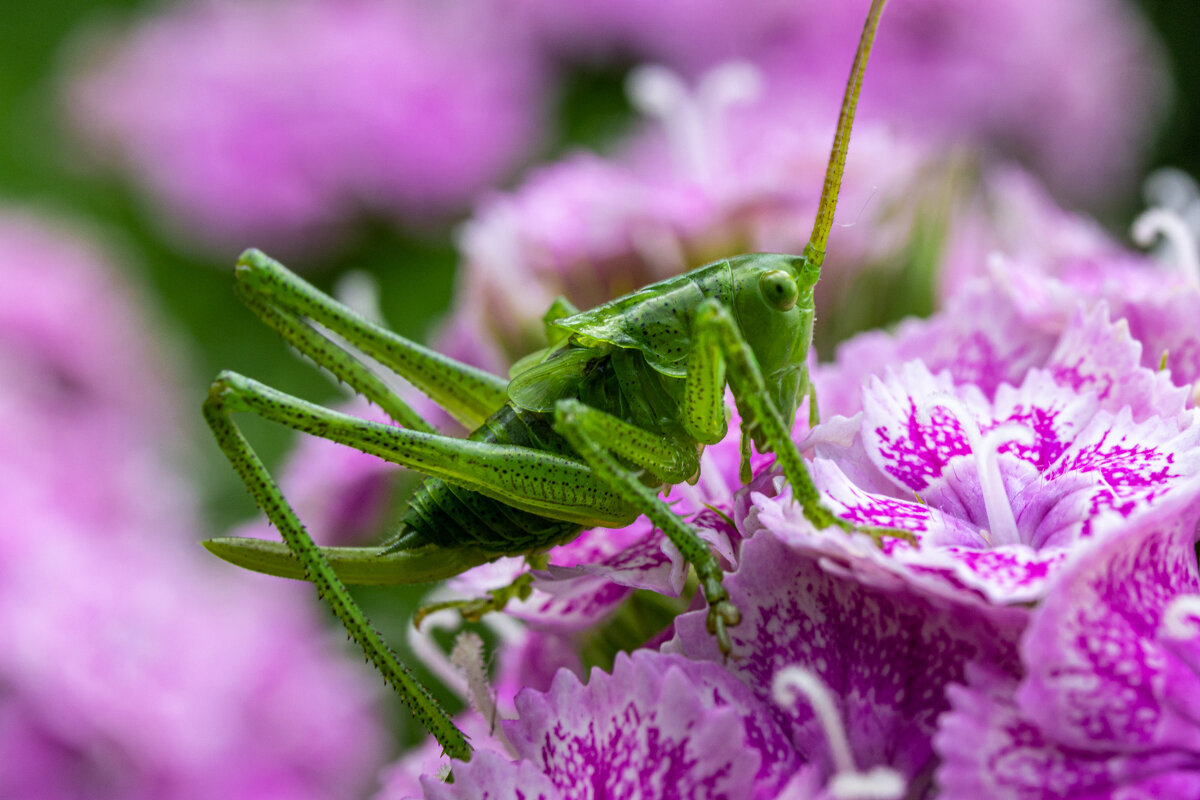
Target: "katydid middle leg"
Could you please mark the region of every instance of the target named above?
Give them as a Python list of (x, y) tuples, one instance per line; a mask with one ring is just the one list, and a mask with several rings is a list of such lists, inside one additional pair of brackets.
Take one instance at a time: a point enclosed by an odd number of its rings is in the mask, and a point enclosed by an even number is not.
[(722, 584), (723, 570), (708, 546), (658, 495), (658, 489), (647, 485), (640, 476), (618, 462), (614, 452), (646, 470), (655, 486), (681, 482), (695, 473), (698, 459), (694, 446), (650, 434), (622, 420), (573, 400), (561, 400), (556, 407), (556, 428), (589, 465), (597, 477), (663, 532), (695, 570), (709, 607), (707, 628), (717, 639), (722, 652), (727, 654), (732, 650), (726, 628), (738, 624), (741, 617)]

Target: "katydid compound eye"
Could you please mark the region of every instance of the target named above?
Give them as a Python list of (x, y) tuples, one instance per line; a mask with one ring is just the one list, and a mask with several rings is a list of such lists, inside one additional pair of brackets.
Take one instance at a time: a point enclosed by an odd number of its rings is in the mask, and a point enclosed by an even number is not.
[(795, 281), (788, 273), (780, 270), (773, 270), (763, 274), (760, 279), (759, 287), (765, 300), (779, 311), (786, 311), (792, 308), (798, 300), (799, 290)]

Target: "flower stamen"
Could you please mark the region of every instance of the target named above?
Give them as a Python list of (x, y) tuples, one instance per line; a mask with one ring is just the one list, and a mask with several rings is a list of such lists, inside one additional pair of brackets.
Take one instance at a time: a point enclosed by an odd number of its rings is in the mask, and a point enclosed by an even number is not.
[(907, 785), (900, 773), (890, 767), (878, 766), (865, 772), (859, 771), (854, 761), (843, 722), (828, 687), (813, 671), (797, 666), (789, 666), (777, 672), (772, 683), (772, 693), (776, 702), (782, 706), (791, 706), (801, 694), (807, 700), (826, 736), (835, 770), (835, 774), (828, 786), (830, 796), (837, 800), (898, 800), (907, 792)]
[(1200, 187), (1192, 177), (1181, 169), (1166, 167), (1155, 170), (1143, 182), (1143, 197), (1147, 207), (1161, 207), (1178, 212), (1193, 230), (1200, 230)]
[(677, 74), (662, 65), (640, 66), (629, 75), (627, 93), (633, 106), (645, 116), (658, 120), (663, 129), (680, 173), (694, 178), (705, 185), (713, 185), (720, 176), (715, 172), (717, 165), (726, 164), (728, 154), (724, 151), (723, 116), (729, 108), (756, 100), (761, 94), (763, 82), (760, 70), (747, 62), (729, 62), (706, 72), (692, 92)]
[(1200, 287), (1200, 259), (1195, 232), (1191, 229), (1179, 211), (1161, 207), (1154, 207), (1144, 212), (1136, 219), (1131, 227), (1131, 236), (1138, 245), (1149, 248), (1160, 235), (1167, 243), (1174, 255), (1173, 260), (1176, 266), (1194, 287)]
[(950, 413), (957, 422), (974, 457), (980, 490), (983, 497), (988, 526), (985, 538), (990, 546), (1020, 543), (1020, 534), (999, 465), (999, 446), (1003, 443), (1015, 441), (1021, 444), (1032, 444), (1033, 434), (1027, 427), (1015, 422), (1004, 423), (983, 434), (972, 411), (957, 397), (944, 393), (937, 393), (929, 397), (916, 400), (918, 414), (924, 424), (933, 425), (933, 409), (941, 408)]

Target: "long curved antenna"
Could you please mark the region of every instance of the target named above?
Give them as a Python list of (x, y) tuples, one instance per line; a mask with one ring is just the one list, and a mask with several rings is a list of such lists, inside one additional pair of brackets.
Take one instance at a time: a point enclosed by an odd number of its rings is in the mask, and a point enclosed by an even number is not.
[(811, 267), (819, 268), (823, 262), (827, 242), (832, 225), (843, 174), (850, 136), (863, 77), (882, 11), (887, 0), (873, 0), (862, 33), (845, 91), (817, 215), (809, 242), (805, 248), (804, 255)]

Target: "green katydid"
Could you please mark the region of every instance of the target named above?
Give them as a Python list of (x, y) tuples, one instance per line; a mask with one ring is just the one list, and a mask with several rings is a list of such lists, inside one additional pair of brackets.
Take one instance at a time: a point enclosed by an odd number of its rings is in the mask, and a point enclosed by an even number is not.
[[(726, 436), (725, 386), (730, 388), (742, 417), (743, 448), (773, 453), (806, 517), (819, 527), (854, 527), (825, 509), (790, 434), (791, 423), (809, 387), (806, 363), (815, 318), (813, 296), (832, 222), (863, 72), (885, 0), (873, 0), (846, 89), (813, 233), (802, 255), (752, 254), (721, 260), (583, 312), (558, 302), (546, 317), (550, 347), (517, 363), (509, 382), (429, 350), (359, 316), (256, 250), (243, 254), (236, 267), (237, 292), (250, 309), (294, 346), (384, 410), (399, 426), (373, 423), (308, 403), (236, 374), (223, 371), (210, 388), (203, 412), (222, 449), (284, 541), (220, 538), (205, 543), (213, 553), (245, 568), (311, 581), (384, 677), (451, 757), (469, 759), (472, 748), (444, 711), (398, 661), (350, 596), (344, 585), (417, 583), (443, 579), (504, 555), (535, 555), (577, 536), (585, 527), (621, 527), (644, 513), (673, 542), (694, 569), (709, 606), (708, 627), (728, 653), (727, 629), (741, 618), (722, 585), (722, 569), (703, 541), (657, 496), (661, 487), (697, 478), (700, 450)], [(318, 548), (231, 416), (241, 411), (341, 443), (429, 475), (409, 503), (400, 533), (383, 548)], [(358, 358), (325, 331), (399, 374), (474, 432), (465, 440), (439, 434)]]

